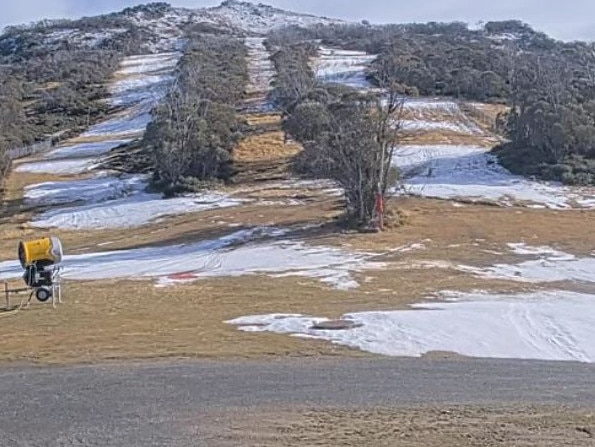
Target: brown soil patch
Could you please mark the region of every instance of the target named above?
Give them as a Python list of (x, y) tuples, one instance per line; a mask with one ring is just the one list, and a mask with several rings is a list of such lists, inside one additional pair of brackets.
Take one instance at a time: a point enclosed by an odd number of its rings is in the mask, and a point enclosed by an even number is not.
[(475, 406), (431, 406), (433, 407), (356, 409), (350, 408), (321, 408), (308, 410), (280, 409), (263, 410), (254, 412), (229, 411), (224, 414), (217, 414), (217, 432), (213, 430), (213, 445), (218, 447), (235, 445), (254, 446), (366, 446), (381, 447), (396, 446), (413, 447), (442, 446), (446, 447), (497, 446), (538, 447), (595, 446), (595, 417), (592, 409), (587, 409), (544, 406), (523, 407), (519, 406), (503, 406), (486, 408)]

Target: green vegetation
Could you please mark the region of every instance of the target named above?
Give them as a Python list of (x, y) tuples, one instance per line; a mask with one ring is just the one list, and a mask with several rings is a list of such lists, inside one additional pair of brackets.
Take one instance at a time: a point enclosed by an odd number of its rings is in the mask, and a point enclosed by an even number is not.
[[(307, 29), (293, 27), (273, 32), (269, 38), (269, 45), (284, 48), (317, 40), (328, 46), (369, 52), (378, 56), (369, 73), (370, 80), (378, 85), (386, 83), (405, 95), (444, 96), (468, 100), (499, 103), (510, 105), (510, 113), (499, 118), (499, 129), (508, 141), (496, 150), (502, 164), (513, 172), (573, 184), (595, 184), (595, 43), (557, 41), (519, 21), (488, 22), (482, 29), (470, 30), (463, 22), (376, 26), (367, 24), (351, 25), (318, 26)], [(281, 97), (281, 104), (286, 107), (288, 102)]]
[(374, 95), (360, 94), (350, 88), (321, 84), (316, 81), (308, 63), (309, 58), (317, 49), (308, 43), (284, 45), (273, 57), (277, 72), (273, 97), (285, 111), (284, 130), (303, 145), (304, 150), (294, 163), (295, 172), (316, 178), (332, 178), (344, 188), (346, 200), (346, 215), (351, 224), (359, 228), (381, 225), (380, 219), (383, 214), (378, 207), (378, 198), (386, 195), (388, 188), (396, 183), (397, 177), (391, 169), (392, 152), (397, 142), (399, 129), (391, 123), (398, 122), (403, 104), (402, 95), (387, 87), (388, 96), (384, 98)]
[(151, 152), (154, 168), (154, 185), (169, 195), (202, 188), (206, 182), (229, 179), (231, 172), (231, 151), (240, 139), (243, 125), (236, 110), (244, 98), (245, 87), (248, 81), (246, 56), (247, 50), (241, 41), (229, 37), (205, 35), (190, 42), (179, 65), (177, 81), (162, 104), (153, 111), (154, 121), (150, 124), (142, 144)]

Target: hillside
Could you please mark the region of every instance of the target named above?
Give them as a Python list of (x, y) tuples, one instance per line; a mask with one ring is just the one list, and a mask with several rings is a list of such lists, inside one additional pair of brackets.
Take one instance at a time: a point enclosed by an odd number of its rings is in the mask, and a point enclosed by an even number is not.
[[(419, 356), (438, 351), (468, 356), (593, 362), (592, 326), (582, 317), (592, 311), (595, 190), (592, 175), (594, 113), (589, 44), (558, 42), (520, 22), (491, 22), (477, 30), (460, 23), (396, 25), (353, 24), (229, 0), (217, 8), (184, 9), (157, 2), (102, 16), (9, 28), (0, 39), (0, 125), (5, 193), (0, 220), (0, 279), (19, 284), (22, 269), (12, 253), (17, 240), (51, 233), (63, 239), (67, 254), (63, 263), (67, 304), (54, 313), (23, 311), (7, 322), (8, 334), (1, 342), (0, 360), (72, 362), (155, 357), (255, 357), (282, 355), (360, 355), (355, 350), (390, 356)], [(363, 218), (376, 219), (378, 184), (370, 181), (381, 158), (386, 174), (385, 232), (355, 221), (354, 203), (367, 194)], [(32, 329), (53, 335), (22, 347)], [(549, 173), (570, 184), (538, 180)], [(398, 106), (386, 112), (391, 97)], [(98, 301), (106, 311), (98, 318)]]

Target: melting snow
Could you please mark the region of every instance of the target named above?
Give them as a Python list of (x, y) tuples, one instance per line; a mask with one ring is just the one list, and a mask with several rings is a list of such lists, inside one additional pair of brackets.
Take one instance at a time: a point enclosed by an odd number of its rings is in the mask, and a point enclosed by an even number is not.
[(267, 100), (267, 96), (272, 88), (272, 82), (275, 75), (275, 69), (273, 63), (270, 58), (271, 56), (264, 44), (264, 38), (247, 38), (244, 43), (248, 49), (248, 72), (250, 81), (247, 89), (247, 93), (256, 96), (255, 100), (255, 104), (251, 104), (253, 111), (258, 112), (269, 111), (274, 107)]
[(524, 244), (509, 244), (512, 251), (517, 254), (536, 258), (516, 264), (499, 264), (486, 268), (479, 268), (467, 266), (458, 266), (460, 270), (472, 273), (486, 278), (503, 279), (520, 282), (535, 283), (545, 283), (569, 281), (595, 284), (595, 257), (587, 257), (581, 258), (547, 247), (531, 247)]
[(94, 158), (90, 159), (71, 159), (44, 161), (19, 164), (16, 170), (17, 172), (41, 174), (44, 173), (49, 173), (59, 175), (81, 174), (90, 171), (97, 166), (97, 160)]
[[(72, 230), (122, 228), (130, 228), (144, 225), (164, 217), (241, 205), (242, 201), (222, 194), (208, 193), (168, 199), (163, 199), (160, 194), (152, 194), (144, 192), (147, 183), (140, 177), (121, 179), (107, 177), (80, 182), (67, 182), (62, 185), (56, 184), (45, 184), (45, 186), (36, 186), (28, 192), (32, 199), (44, 200), (47, 204), (66, 203), (73, 202), (80, 198), (91, 202), (84, 205), (46, 211), (34, 219), (31, 225), (42, 228), (56, 228)], [(76, 189), (75, 183), (85, 185), (80, 191)]]
[[(64, 277), (68, 279), (89, 279), (93, 280), (125, 278), (133, 279), (144, 278), (158, 278), (161, 286), (197, 280), (201, 278), (259, 274), (309, 277), (318, 279), (340, 289), (349, 289), (358, 285), (352, 277), (352, 273), (368, 269), (381, 268), (383, 264), (372, 262), (373, 254), (350, 252), (339, 248), (312, 246), (300, 241), (277, 241), (270, 238), (286, 234), (285, 230), (270, 228), (258, 228), (237, 232), (222, 238), (189, 244), (164, 247), (156, 247), (68, 256), (64, 260)], [(0, 279), (18, 278), (23, 274), (19, 262), (0, 262)]]
[(423, 196), (448, 199), (465, 198), (494, 201), (506, 205), (512, 205), (516, 202), (527, 202), (541, 205), (554, 209), (569, 209), (579, 196), (569, 188), (529, 180), (519, 176), (515, 176), (498, 164), (496, 157), (490, 154), (487, 148), (471, 146), (404, 146), (396, 149), (393, 164), (402, 170), (404, 177), (404, 187), (407, 193)]
[(126, 139), (122, 139), (120, 140), (113, 140), (97, 142), (83, 143), (79, 144), (62, 146), (49, 152), (45, 157), (47, 159), (84, 158), (97, 157), (107, 154), (113, 149), (121, 145), (129, 143), (132, 140)]
[(48, 182), (30, 186), (25, 189), (25, 198), (28, 203), (40, 206), (67, 204), (81, 201), (88, 203), (97, 203), (105, 201), (117, 199), (137, 191), (145, 186), (143, 179), (138, 177), (124, 177), (100, 176), (100, 177), (82, 180), (78, 180), (58, 182)]
[(228, 322), (248, 332), (272, 332), (324, 340), (378, 354), (393, 356), (419, 356), (432, 351), (454, 352), (465, 356), (489, 358), (509, 358), (595, 362), (595, 344), (591, 343), (595, 335), (595, 327), (592, 316), (595, 312), (595, 296), (568, 292), (544, 292), (520, 295), (494, 295), (479, 293), (449, 295), (449, 302), (419, 304), (412, 306), (413, 310), (346, 314), (343, 318), (361, 326), (347, 330), (313, 330), (312, 326), (328, 319), (295, 315), (268, 315), (239, 318)]
[(371, 63), (375, 60), (377, 56), (368, 54), (364, 52), (352, 51), (321, 47), (319, 50), (319, 56), (314, 62), (313, 67), (316, 77), (323, 82), (336, 83), (359, 89), (369, 89), (372, 87), (366, 76), (366, 72)]

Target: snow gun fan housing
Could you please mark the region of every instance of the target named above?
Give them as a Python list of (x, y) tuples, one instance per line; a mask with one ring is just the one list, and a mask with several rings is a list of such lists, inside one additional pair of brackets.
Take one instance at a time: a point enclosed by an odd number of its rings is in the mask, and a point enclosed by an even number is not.
[(53, 293), (53, 289), (59, 270), (59, 266), (63, 257), (63, 250), (61, 242), (57, 237), (49, 237), (30, 241), (22, 241), (19, 243), (18, 252), (20, 262), (25, 271), (23, 279), (27, 286), (35, 290), (36, 297), (41, 301), (45, 301), (52, 297)]
[(61, 242), (57, 237), (50, 237), (29, 241), (20, 241), (18, 250), (19, 258), (21, 264), (24, 269), (34, 264), (38, 267), (47, 267), (61, 263), (63, 256), (63, 250)]

